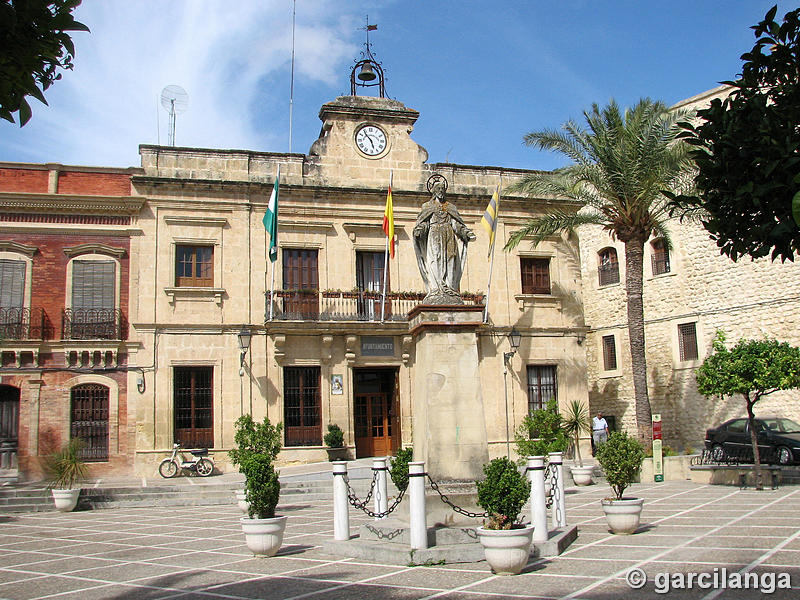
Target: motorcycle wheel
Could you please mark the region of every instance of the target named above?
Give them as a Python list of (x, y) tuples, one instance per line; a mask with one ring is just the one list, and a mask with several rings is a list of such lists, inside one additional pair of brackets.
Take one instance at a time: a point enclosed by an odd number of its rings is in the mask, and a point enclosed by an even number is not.
[(199, 460), (196, 466), (196, 471), (198, 475), (202, 477), (206, 477), (212, 474), (213, 470), (213, 463), (209, 460), (205, 458)]
[(160, 462), (159, 468), (159, 473), (162, 477), (167, 478), (171, 478), (177, 475), (178, 471), (179, 471), (178, 466), (173, 460), (169, 459), (165, 459)]

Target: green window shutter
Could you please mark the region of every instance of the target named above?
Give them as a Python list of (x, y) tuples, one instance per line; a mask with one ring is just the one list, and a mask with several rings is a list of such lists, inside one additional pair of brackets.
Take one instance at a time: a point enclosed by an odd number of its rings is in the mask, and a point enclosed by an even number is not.
[(113, 310), (115, 306), (115, 275), (116, 265), (114, 261), (77, 261), (73, 261), (72, 306), (73, 310), (82, 309), (106, 309)]
[(0, 259), (0, 309), (7, 309), (12, 308), (19, 309), (23, 307), (25, 280), (26, 265), (24, 261), (5, 259)]

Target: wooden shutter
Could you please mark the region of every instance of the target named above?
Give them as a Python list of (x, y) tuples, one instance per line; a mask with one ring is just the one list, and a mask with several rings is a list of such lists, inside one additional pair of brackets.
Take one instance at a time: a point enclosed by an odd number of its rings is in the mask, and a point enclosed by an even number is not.
[(83, 261), (77, 260), (73, 262), (72, 310), (91, 309), (100, 309), (113, 310), (115, 306), (115, 273), (116, 265), (114, 261)]
[(533, 258), (521, 257), (521, 266), (522, 294), (551, 294), (551, 289), (549, 271), (550, 258)]
[(19, 309), (23, 308), (26, 265), (24, 261), (5, 259), (0, 259), (0, 309)]

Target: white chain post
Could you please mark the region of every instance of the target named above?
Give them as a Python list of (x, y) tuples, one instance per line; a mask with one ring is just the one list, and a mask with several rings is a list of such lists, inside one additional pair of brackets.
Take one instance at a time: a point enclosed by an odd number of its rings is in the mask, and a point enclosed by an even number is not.
[(350, 539), (349, 516), (347, 484), (345, 480), (347, 476), (347, 462), (343, 461), (333, 461), (333, 498), (334, 520), (334, 540), (341, 541), (346, 541)]
[(547, 524), (547, 510), (545, 492), (545, 475), (544, 456), (529, 456), (527, 459), (527, 465), (528, 477), (531, 483), (530, 500), (531, 523), (534, 528), (533, 537), (533, 542), (547, 542), (549, 538)]
[[(373, 458), (373, 476), (376, 480), (374, 495), (374, 512), (379, 514), (387, 512), (388, 506), (387, 468), (387, 459), (385, 458)], [(376, 521), (388, 518), (386, 516), (382, 517), (375, 517)]]
[(410, 537), (410, 547), (415, 550), (428, 548), (426, 513), (425, 482), (425, 461), (419, 461), (417, 462), (409, 462), (409, 476), (408, 491), (409, 495)]
[(566, 527), (565, 497), (564, 492), (563, 465), (562, 452), (549, 453), (549, 462), (555, 466), (555, 481), (553, 485), (555, 490), (554, 494), (552, 519), (554, 528), (562, 528)]

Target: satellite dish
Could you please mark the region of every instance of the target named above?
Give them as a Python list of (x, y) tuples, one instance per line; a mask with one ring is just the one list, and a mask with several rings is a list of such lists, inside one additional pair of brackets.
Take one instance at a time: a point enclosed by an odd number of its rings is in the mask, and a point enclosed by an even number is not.
[(188, 102), (189, 98), (187, 92), (181, 87), (177, 85), (168, 85), (161, 91), (161, 104), (169, 112), (168, 139), (168, 146), (175, 146), (175, 116), (186, 111), (188, 107)]

